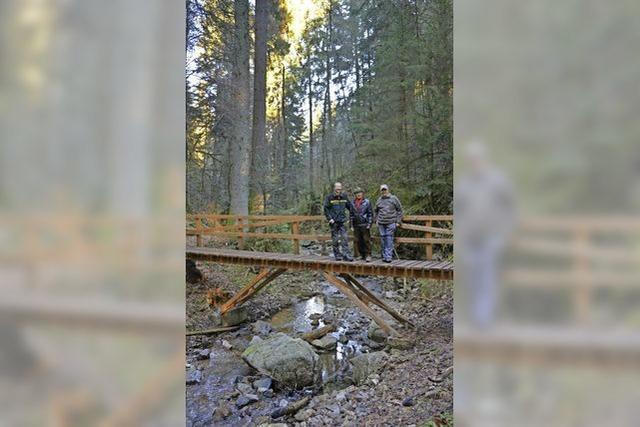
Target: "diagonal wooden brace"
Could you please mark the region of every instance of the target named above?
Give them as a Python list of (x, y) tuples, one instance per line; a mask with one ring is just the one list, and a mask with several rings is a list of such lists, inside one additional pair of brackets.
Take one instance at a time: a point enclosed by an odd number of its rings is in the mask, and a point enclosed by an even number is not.
[(352, 290), (351, 285), (340, 279), (332, 273), (324, 271), (323, 273), (325, 278), (334, 285), (362, 310), (366, 314), (370, 317), (386, 332), (390, 335), (398, 335), (398, 333), (380, 317), (377, 313), (358, 297), (358, 295)]
[(233, 297), (220, 307), (220, 314), (224, 314), (233, 308), (244, 303), (273, 280), (287, 270), (285, 269), (270, 269), (264, 268), (242, 289)]
[(365, 295), (366, 295), (367, 299), (389, 313), (393, 317), (397, 320), (401, 322), (409, 325), (415, 328), (415, 326), (411, 321), (400, 314), (380, 299), (367, 288), (355, 279), (350, 273), (344, 273), (340, 275), (346, 281), (352, 285), (356, 289)]

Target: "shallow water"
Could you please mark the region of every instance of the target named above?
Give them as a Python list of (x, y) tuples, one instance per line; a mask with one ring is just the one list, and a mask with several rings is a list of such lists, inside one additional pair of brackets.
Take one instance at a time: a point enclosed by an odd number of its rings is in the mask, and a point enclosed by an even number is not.
[[(317, 326), (312, 326), (310, 316), (315, 314), (332, 316), (334, 308), (350, 306), (350, 302), (341, 295), (336, 294), (326, 286), (323, 293), (301, 301), (280, 311), (271, 317), (270, 322), (276, 331), (287, 333), (305, 333), (324, 326), (328, 323), (322, 317)], [(345, 376), (348, 365), (348, 359), (360, 353), (361, 346), (356, 340), (349, 340), (345, 343), (338, 342), (335, 350), (319, 354), (321, 365), (321, 378), (325, 391), (339, 389), (349, 385)], [(346, 332), (350, 325), (348, 317), (334, 320), (340, 325), (335, 332), (328, 334), (338, 338)]]
[[(345, 388), (351, 384), (348, 375), (349, 359), (362, 352), (362, 344), (352, 338), (361, 338), (369, 321), (363, 321), (363, 316), (345, 296), (327, 282), (319, 282), (319, 294), (300, 300), (296, 303), (281, 310), (267, 320), (275, 331), (283, 332), (293, 336), (324, 326), (328, 323), (335, 323), (338, 329), (330, 334), (337, 338), (343, 335), (350, 339), (344, 343), (338, 342), (335, 350), (318, 354), (321, 362), (321, 377), (323, 392), (329, 392)], [(215, 344), (211, 349), (211, 356), (204, 360), (196, 360), (195, 355), (190, 355), (189, 361), (194, 369), (199, 369), (202, 373), (202, 383), (187, 386), (187, 419), (189, 425), (243, 425), (247, 420), (237, 410), (223, 421), (214, 421), (212, 417), (214, 410), (218, 405), (218, 397), (232, 392), (235, 388), (234, 379), (252, 374), (252, 369), (240, 358), (239, 349), (227, 350)], [(251, 420), (261, 415), (269, 414), (272, 409), (272, 402), (278, 402), (284, 398), (283, 394), (278, 393), (273, 397), (251, 406)], [(247, 345), (252, 335), (244, 331), (239, 331), (234, 334), (237, 339), (228, 339), (241, 347)], [(374, 280), (363, 281), (373, 292), (382, 292), (379, 283)], [(322, 316), (317, 325), (313, 326), (310, 316)]]

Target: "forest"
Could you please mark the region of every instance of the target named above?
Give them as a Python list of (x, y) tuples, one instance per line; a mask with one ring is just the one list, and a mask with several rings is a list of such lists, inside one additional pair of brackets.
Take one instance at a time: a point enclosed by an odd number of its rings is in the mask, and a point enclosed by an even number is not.
[(186, 208), (188, 213), (203, 212), (241, 214), (319, 214), (323, 198), (335, 181), (343, 182), (348, 193), (359, 186), (374, 200), (380, 183), (388, 184), (410, 214), (451, 214), (453, 202), (453, 55), (453, 0), (188, 0), (187, 5), (186, 124)]

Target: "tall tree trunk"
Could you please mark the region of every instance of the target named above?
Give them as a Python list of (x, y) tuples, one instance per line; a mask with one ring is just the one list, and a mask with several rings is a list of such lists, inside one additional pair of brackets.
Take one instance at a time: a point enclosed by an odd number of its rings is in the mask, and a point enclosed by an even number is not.
[(313, 107), (312, 84), (312, 74), (311, 70), (310, 61), (309, 62), (309, 69), (308, 92), (309, 118), (309, 190), (313, 199), (314, 193), (314, 153), (315, 155), (314, 146), (313, 119)]
[(255, 40), (254, 63), (254, 82), (253, 115), (251, 146), (251, 171), (250, 176), (251, 184), (251, 188), (257, 188), (255, 180), (261, 177), (264, 169), (257, 164), (257, 159), (262, 158), (265, 153), (266, 109), (266, 81), (267, 47), (268, 5), (268, 0), (255, 0)]
[(333, 8), (333, 0), (329, 0), (327, 26), (328, 41), (326, 51), (325, 96), (325, 109), (324, 113), (325, 119), (328, 125), (325, 134), (325, 154), (327, 157), (326, 162), (328, 178), (332, 179), (331, 164), (329, 152), (333, 152), (333, 125), (331, 107), (331, 82), (332, 76), (331, 59), (333, 52), (333, 24), (332, 20)]
[(287, 202), (286, 198), (288, 193), (286, 190), (290, 183), (288, 179), (289, 171), (289, 165), (288, 161), (289, 155), (289, 148), (286, 121), (285, 83), (286, 81), (285, 67), (283, 63), (281, 70), (281, 117), (282, 139), (283, 166), (281, 173), (283, 196), (283, 200)]
[(249, 193), (249, 180), (251, 156), (250, 123), (250, 82), (249, 59), (249, 5), (248, 0), (234, 0), (234, 54), (232, 58), (232, 102), (230, 114), (233, 121), (230, 154), (232, 167), (230, 177), (230, 210), (232, 214), (248, 215)]

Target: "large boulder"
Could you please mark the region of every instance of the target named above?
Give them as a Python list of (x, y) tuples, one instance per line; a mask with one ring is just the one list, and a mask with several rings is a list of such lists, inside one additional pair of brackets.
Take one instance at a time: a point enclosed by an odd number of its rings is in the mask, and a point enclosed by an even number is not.
[(238, 307), (230, 310), (223, 315), (221, 319), (223, 326), (235, 326), (240, 324), (248, 320), (248, 312), (247, 308), (243, 306), (244, 307)]
[(384, 367), (388, 358), (384, 352), (380, 351), (380, 352), (365, 353), (351, 359), (351, 363), (353, 367), (353, 380), (358, 385), (365, 383), (368, 377), (381, 371)]
[(316, 380), (320, 365), (319, 358), (311, 345), (299, 338), (292, 338), (282, 333), (276, 333), (268, 339), (257, 342), (249, 346), (242, 354), (243, 360), (263, 374), (269, 376), (282, 385), (293, 388), (299, 388), (313, 384)]

